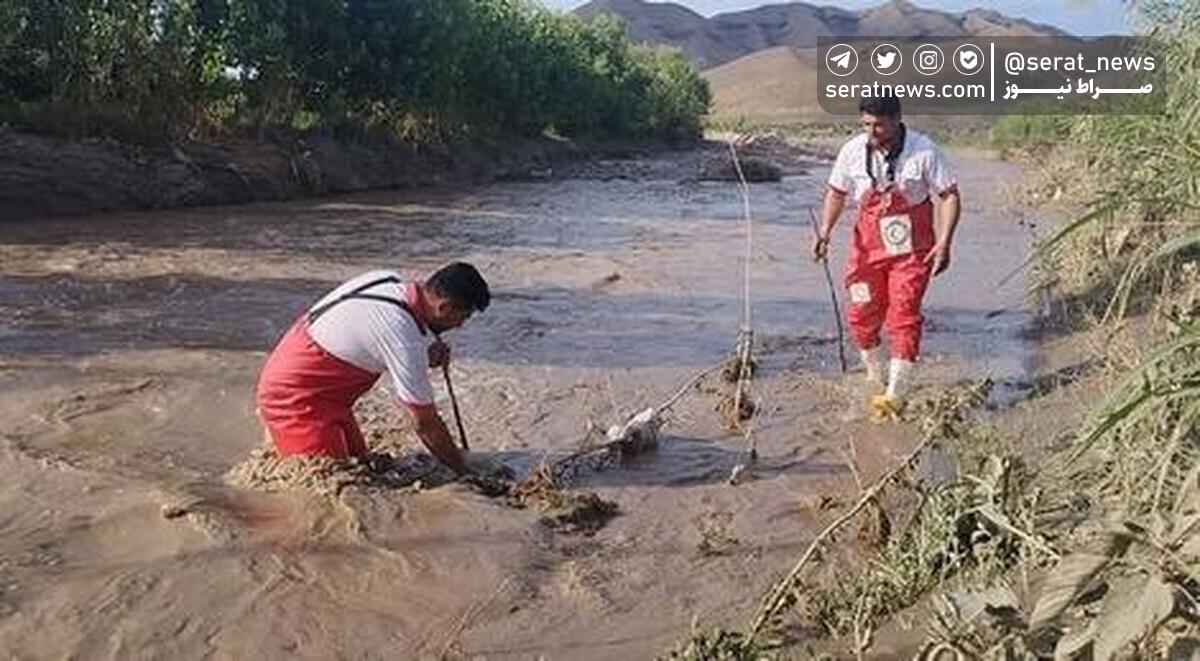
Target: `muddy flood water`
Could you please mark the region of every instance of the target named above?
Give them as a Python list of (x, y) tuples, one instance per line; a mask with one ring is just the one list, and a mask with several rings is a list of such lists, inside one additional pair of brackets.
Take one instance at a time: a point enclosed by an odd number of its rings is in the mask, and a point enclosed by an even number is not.
[[(236, 490), (223, 476), (262, 443), (251, 394), (265, 353), (296, 315), (335, 283), (370, 268), (394, 268), (418, 277), (450, 260), (473, 261), (493, 285), (493, 305), (447, 338), (454, 350), (453, 378), (473, 446), (524, 474), (541, 458), (573, 451), (594, 425), (603, 428), (667, 397), (694, 374), (730, 356), (741, 324), (744, 229), (736, 186), (690, 178), (666, 155), (637, 164), (639, 176), (500, 183), (467, 189), (390, 192), (299, 202), (0, 224), (0, 548), (0, 651), (14, 658), (332, 658), (645, 659), (666, 651), (692, 624), (739, 626), (830, 515), (822, 495), (853, 497), (855, 485), (842, 451), (851, 441), (868, 476), (893, 464), (916, 439), (915, 427), (873, 425), (851, 405), (860, 373), (839, 374), (834, 323), (823, 272), (808, 259), (808, 205), (817, 205), (828, 164), (751, 188), (755, 228), (751, 299), (760, 367), (753, 384), (758, 460), (735, 487), (727, 479), (746, 456), (741, 433), (727, 431), (714, 411), (719, 381), (710, 379), (676, 405), (659, 448), (622, 464), (580, 474), (572, 485), (616, 502), (621, 513), (594, 534), (569, 534), (544, 527), (536, 511), (515, 509), (460, 484), (405, 490), (349, 489), (338, 497)], [(951, 154), (960, 170), (965, 210), (951, 270), (935, 280), (928, 297), (924, 388), (966, 377), (1020, 378), (1034, 368), (1020, 279), (998, 284), (1028, 254), (1029, 231), (1005, 196), (1021, 174), (1015, 165), (964, 152)], [(418, 441), (381, 390), (367, 425), (374, 438), (416, 450)], [(838, 280), (851, 222), (844, 217), (833, 249)]]

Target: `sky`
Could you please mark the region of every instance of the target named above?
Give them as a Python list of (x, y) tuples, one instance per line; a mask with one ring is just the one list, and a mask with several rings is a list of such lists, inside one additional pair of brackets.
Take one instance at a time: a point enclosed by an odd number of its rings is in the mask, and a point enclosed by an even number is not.
[[(1012, 16), (1052, 25), (1081, 36), (1089, 36), (1130, 33), (1124, 0), (912, 0), (918, 6), (956, 13), (975, 8), (991, 9)], [(684, 5), (705, 16), (783, 2), (787, 0), (672, 0), (678, 4)], [(813, 5), (829, 5), (855, 10), (882, 4), (886, 0), (802, 0)], [(585, 2), (579, 0), (538, 0), (542, 4), (556, 9), (571, 10)]]

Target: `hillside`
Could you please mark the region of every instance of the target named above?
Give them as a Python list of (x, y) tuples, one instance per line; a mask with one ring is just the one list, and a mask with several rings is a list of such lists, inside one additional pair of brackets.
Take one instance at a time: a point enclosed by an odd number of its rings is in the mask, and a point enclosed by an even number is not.
[(614, 14), (623, 20), (632, 39), (649, 43), (679, 46), (700, 69), (709, 69), (758, 51), (783, 46), (794, 48), (816, 48), (818, 35), (855, 37), (886, 36), (936, 37), (990, 36), (1046, 36), (1067, 34), (1057, 28), (1010, 17), (991, 10), (976, 9), (959, 14), (923, 8), (905, 0), (893, 0), (879, 6), (856, 12), (838, 8), (797, 2), (768, 5), (749, 10), (717, 14), (709, 19), (679, 4), (639, 0), (593, 0), (575, 10), (576, 15), (589, 18), (605, 13)]
[(817, 84), (814, 49), (795, 50), (789, 47), (780, 46), (762, 50), (703, 72), (713, 93), (712, 116), (724, 118), (744, 117), (756, 122), (777, 123), (812, 120), (830, 117), (817, 105), (814, 90)]

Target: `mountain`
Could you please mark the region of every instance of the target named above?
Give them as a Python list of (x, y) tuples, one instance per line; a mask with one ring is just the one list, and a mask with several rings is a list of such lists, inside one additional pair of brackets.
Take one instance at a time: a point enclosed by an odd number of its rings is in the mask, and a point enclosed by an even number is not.
[(627, 34), (632, 40), (646, 43), (678, 46), (693, 59), (699, 68), (706, 68), (715, 64), (735, 59), (749, 52), (723, 40), (722, 36), (711, 28), (710, 20), (681, 5), (670, 3), (645, 2), (641, 0), (593, 0), (573, 11), (576, 15), (589, 20), (601, 14), (613, 14), (624, 22)]
[(622, 19), (631, 38), (637, 41), (678, 46), (702, 69), (709, 69), (758, 51), (783, 46), (795, 49), (816, 48), (818, 35), (854, 37), (887, 36), (931, 37), (1060, 36), (1068, 34), (1054, 27), (1009, 17), (995, 11), (978, 9), (958, 14), (922, 8), (906, 0), (893, 0), (873, 8), (857, 11), (797, 2), (767, 5), (754, 9), (720, 14), (707, 18), (681, 5), (667, 2), (647, 2), (643, 0), (592, 0), (574, 11), (585, 19), (609, 12)]
[(825, 113), (819, 108), (814, 91), (817, 85), (817, 71), (815, 49), (798, 50), (785, 46), (778, 46), (757, 51), (731, 62), (714, 67), (702, 72), (714, 93), (712, 111), (713, 117), (728, 118), (747, 117), (759, 122), (783, 123), (824, 117)]

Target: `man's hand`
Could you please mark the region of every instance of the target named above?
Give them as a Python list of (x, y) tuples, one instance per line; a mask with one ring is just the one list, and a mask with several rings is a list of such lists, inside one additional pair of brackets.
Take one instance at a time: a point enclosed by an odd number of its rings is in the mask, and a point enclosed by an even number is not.
[(829, 240), (828, 236), (822, 236), (818, 234), (814, 238), (812, 245), (812, 256), (814, 261), (819, 262), (827, 261), (828, 256)]
[(429, 345), (428, 350), (428, 362), (431, 367), (438, 367), (449, 366), (450, 362), (450, 347), (439, 338)]
[(814, 235), (811, 252), (813, 260), (817, 262), (827, 261), (831, 234), (844, 207), (847, 194), (833, 187), (829, 187), (826, 192), (821, 213), (821, 222), (818, 222), (810, 207), (809, 211)]
[(460, 475), (469, 472), (466, 460), (466, 454), (459, 450), (434, 405), (417, 407), (410, 407), (416, 426), (417, 435), (425, 446), (437, 459)]
[(951, 261), (951, 245), (961, 213), (961, 198), (957, 186), (953, 185), (941, 194), (938, 206), (937, 223), (935, 230), (936, 242), (934, 247), (926, 257), (925, 262), (932, 265), (931, 271), (933, 276), (938, 275), (949, 268)]
[(937, 243), (931, 251), (925, 256), (924, 261), (927, 264), (931, 264), (931, 272), (934, 277), (948, 269), (951, 263), (951, 252), (949, 243)]

